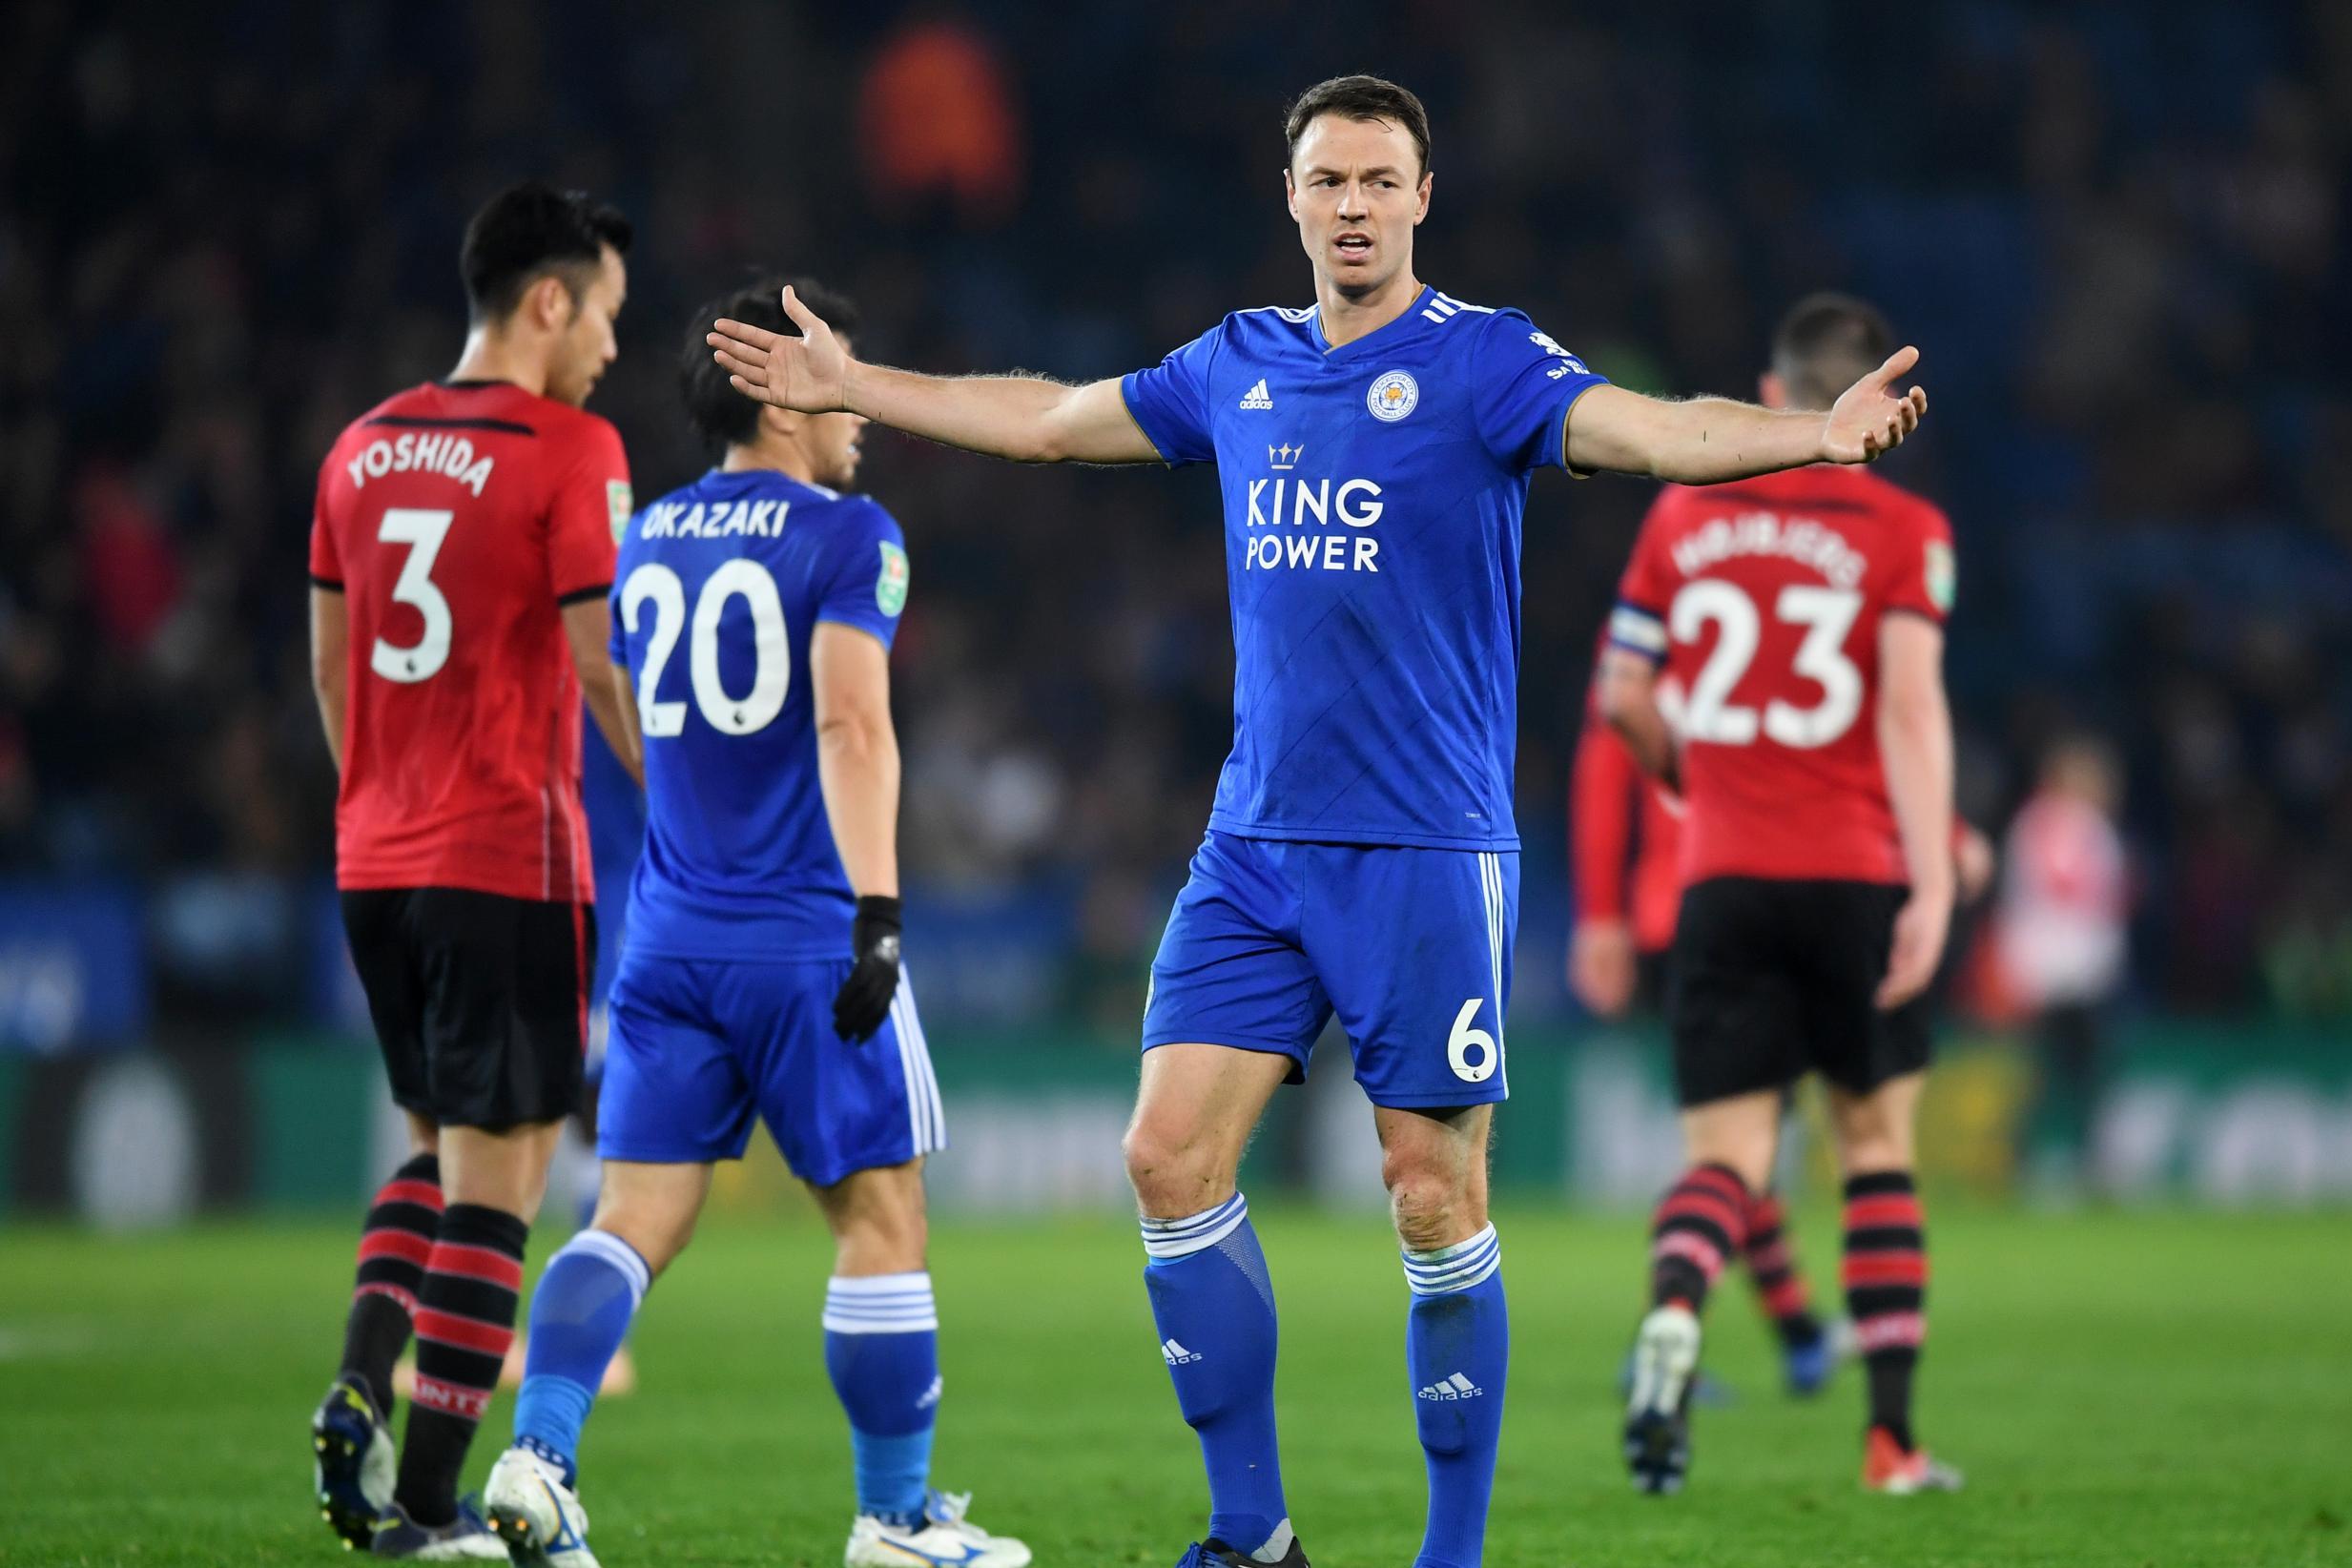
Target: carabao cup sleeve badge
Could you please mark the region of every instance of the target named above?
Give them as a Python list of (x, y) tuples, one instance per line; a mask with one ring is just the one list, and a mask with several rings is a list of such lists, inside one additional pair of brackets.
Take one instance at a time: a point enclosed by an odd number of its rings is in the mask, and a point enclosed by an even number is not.
[(911, 576), (908, 559), (903, 549), (887, 540), (878, 542), (881, 561), (876, 590), (877, 608), (886, 616), (897, 617), (902, 610), (907, 597)]

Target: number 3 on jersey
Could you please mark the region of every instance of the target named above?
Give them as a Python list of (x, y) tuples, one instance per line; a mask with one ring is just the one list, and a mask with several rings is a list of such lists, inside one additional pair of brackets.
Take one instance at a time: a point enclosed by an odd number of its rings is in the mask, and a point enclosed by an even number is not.
[[(710, 726), (727, 734), (749, 734), (772, 723), (783, 708), (789, 685), (791, 653), (780, 597), (772, 574), (756, 561), (738, 557), (722, 564), (703, 585), (692, 612), (689, 672), (694, 703)], [(638, 633), (649, 602), (653, 618), (637, 687), (641, 729), (647, 737), (675, 736), (683, 732), (688, 704), (681, 700), (655, 700), (661, 680), (688, 619), (685, 589), (678, 573), (665, 565), (648, 563), (633, 570), (622, 588), (622, 613), (629, 633)], [(742, 597), (751, 616), (755, 665), (750, 692), (739, 698), (727, 692), (719, 667), (719, 627), (730, 597)]]
[(450, 650), (452, 619), (447, 600), (430, 574), (455, 517), (452, 510), (394, 507), (384, 511), (377, 536), (382, 543), (408, 545), (409, 550), (390, 593), (394, 603), (413, 606), (421, 614), (424, 628), (417, 644), (399, 647), (379, 635), (371, 647), (370, 668), (379, 677), (409, 685), (429, 679), (445, 665)]
[[(1863, 606), (1863, 595), (1850, 590), (1795, 584), (1782, 588), (1774, 607), (1778, 620), (1805, 631), (1790, 666), (1792, 673), (1820, 687), (1823, 698), (1809, 709), (1775, 699), (1764, 706), (1760, 730), (1765, 738), (1790, 749), (1805, 750), (1831, 745), (1850, 729), (1861, 711), (1864, 690), (1861, 672), (1845, 652), (1845, 642)], [(1753, 745), (1760, 732), (1758, 710), (1731, 704), (1729, 698), (1752, 664), (1762, 638), (1759, 607), (1741, 587), (1722, 579), (1702, 579), (1687, 584), (1673, 599), (1669, 630), (1675, 642), (1694, 644), (1709, 623), (1718, 628), (1716, 646), (1691, 686), (1683, 719), (1683, 733), (1691, 740), (1728, 746)]]

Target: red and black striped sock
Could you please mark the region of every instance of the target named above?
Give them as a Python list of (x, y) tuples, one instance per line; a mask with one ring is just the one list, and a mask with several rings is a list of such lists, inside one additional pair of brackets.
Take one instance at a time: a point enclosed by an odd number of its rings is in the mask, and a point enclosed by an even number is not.
[(1726, 1166), (1709, 1164), (1691, 1168), (1663, 1198), (1656, 1213), (1653, 1229), (1652, 1269), (1654, 1305), (1680, 1300), (1695, 1312), (1702, 1311), (1707, 1292), (1729, 1258), (1738, 1252), (1744, 1237), (1749, 1192), (1743, 1179)]
[(1747, 1208), (1745, 1238), (1743, 1250), (1759, 1297), (1785, 1345), (1808, 1346), (1820, 1340), (1823, 1329), (1811, 1310), (1809, 1288), (1787, 1239), (1784, 1210), (1776, 1194), (1768, 1189), (1754, 1194)]
[(1911, 1449), (1910, 1408), (1913, 1377), (1926, 1334), (1925, 1295), (1928, 1275), (1923, 1213), (1909, 1171), (1882, 1171), (1853, 1176), (1846, 1182), (1844, 1284), (1847, 1305), (1867, 1372), (1870, 1424), (1887, 1428), (1906, 1450)]
[(516, 1215), (479, 1205), (452, 1204), (444, 1212), (418, 1296), (416, 1384), (402, 1454), (396, 1499), (414, 1520), (430, 1527), (446, 1523), (456, 1516), (457, 1484), (472, 1436), (496, 1389), (504, 1358), (513, 1339), (528, 1226)]
[(444, 1209), (437, 1156), (429, 1153), (413, 1157), (377, 1192), (367, 1213), (359, 1250), (354, 1292), (348, 1315), (340, 1372), (362, 1379), (381, 1413), (390, 1415), (393, 1398), (390, 1383), (393, 1367), (409, 1337), (418, 1294)]

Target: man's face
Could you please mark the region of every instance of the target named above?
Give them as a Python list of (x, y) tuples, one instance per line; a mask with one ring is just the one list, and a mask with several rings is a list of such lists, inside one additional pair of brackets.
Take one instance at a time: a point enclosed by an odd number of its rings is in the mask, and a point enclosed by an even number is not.
[(1286, 178), (1289, 211), (1299, 225), (1301, 239), (1319, 279), (1328, 279), (1344, 295), (1359, 297), (1377, 291), (1410, 264), (1413, 230), (1427, 215), (1432, 186), (1412, 137), (1398, 122), (1325, 113), (1312, 120), (1298, 144)]
[(866, 417), (846, 411), (834, 411), (807, 417), (801, 437), (816, 483), (833, 489), (849, 489), (854, 482), (861, 456), (861, 436), (868, 423)]
[[(844, 491), (852, 486), (861, 457), (861, 436), (869, 421), (863, 416), (841, 410), (802, 417), (801, 441), (810, 460), (813, 477), (817, 484)], [(842, 351), (855, 354), (849, 339), (841, 337)]]
[(558, 337), (548, 365), (547, 396), (578, 406), (584, 406), (602, 374), (617, 356), (616, 320), (627, 294), (626, 269), (618, 253), (607, 245), (587, 286), (574, 294), (574, 312)]

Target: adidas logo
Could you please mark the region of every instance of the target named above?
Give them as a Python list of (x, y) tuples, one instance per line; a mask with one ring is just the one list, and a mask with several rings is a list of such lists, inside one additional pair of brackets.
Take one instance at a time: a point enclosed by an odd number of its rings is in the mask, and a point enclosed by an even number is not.
[(1483, 1396), (1484, 1391), (1462, 1374), (1457, 1372), (1445, 1380), (1419, 1389), (1417, 1398), (1436, 1401), (1454, 1401)]
[(936, 1374), (929, 1386), (917, 1401), (917, 1410), (927, 1410), (937, 1405), (941, 1399), (943, 1393), (943, 1377)]
[(1274, 406), (1265, 380), (1260, 379), (1248, 392), (1241, 399), (1238, 406), (1244, 410), (1253, 409), (1269, 410)]
[(1164, 1342), (1162, 1348), (1165, 1360), (1170, 1367), (1184, 1365), (1205, 1360), (1205, 1355), (1190, 1351), (1171, 1338)]

